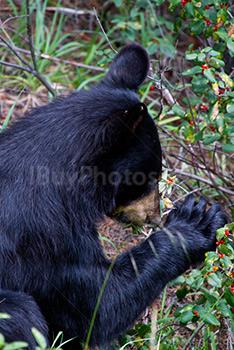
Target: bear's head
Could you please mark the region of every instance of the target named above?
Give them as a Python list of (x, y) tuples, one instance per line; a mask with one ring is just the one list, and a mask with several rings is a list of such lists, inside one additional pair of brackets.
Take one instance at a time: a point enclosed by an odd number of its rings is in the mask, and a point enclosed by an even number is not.
[(99, 123), (98, 127), (93, 127), (95, 134), (94, 140), (90, 146), (90, 152), (89, 165), (96, 169), (95, 181), (96, 187), (103, 189), (99, 192), (99, 197), (111, 193), (110, 200), (114, 202), (107, 210), (106, 214), (126, 224), (131, 222), (141, 224), (145, 223), (158, 222), (160, 219), (158, 185), (158, 181), (161, 175), (162, 161), (161, 149), (157, 130), (154, 122), (149, 114), (146, 106), (139, 100), (137, 93), (140, 86), (146, 78), (149, 68), (149, 59), (146, 50), (140, 45), (133, 43), (123, 48), (113, 61), (108, 72), (103, 80), (89, 91), (90, 105), (96, 106), (95, 110), (96, 116), (92, 112), (93, 124)]

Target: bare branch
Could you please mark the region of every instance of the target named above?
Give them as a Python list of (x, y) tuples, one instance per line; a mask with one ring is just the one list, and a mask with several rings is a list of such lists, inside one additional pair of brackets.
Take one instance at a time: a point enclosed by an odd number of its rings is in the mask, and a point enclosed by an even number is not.
[(113, 47), (109, 40), (107, 35), (98, 17), (96, 9), (93, 7), (93, 10), (98, 23), (108, 43), (110, 47), (113, 51), (113, 52), (117, 54), (118, 53)]
[(31, 73), (31, 70), (25, 67), (15, 64), (7, 63), (9, 62), (0, 61), (0, 64), (3, 65), (11, 67), (25, 71), (28, 71), (26, 72)]
[[(42, 59), (47, 59), (51, 61), (62, 63), (69, 65), (76, 66), (80, 68), (83, 68), (101, 72), (105, 72), (105, 69), (100, 67), (97, 67), (80, 63), (78, 63), (74, 61), (65, 60), (58, 58), (53, 57), (48, 55), (35, 52), (35, 56), (36, 56)], [(16, 51), (21, 52), (27, 55), (31, 55), (31, 53), (29, 50), (21, 49), (23, 48), (14, 47)], [(0, 43), (0, 46), (2, 46), (6, 47), (6, 45), (2, 43)]]
[(95, 13), (93, 11), (89, 10), (77, 10), (69, 8), (65, 8), (51, 7), (46, 7), (46, 11), (49, 12), (54, 12), (58, 11), (59, 13), (63, 13), (67, 15), (73, 15), (77, 16), (84, 15), (90, 15), (95, 16)]
[(38, 71), (37, 64), (35, 55), (34, 50), (34, 46), (32, 40), (32, 32), (31, 19), (29, 5), (29, 0), (26, 0), (27, 14), (27, 30), (29, 42), (31, 55), (32, 57), (34, 68), (38, 73)]

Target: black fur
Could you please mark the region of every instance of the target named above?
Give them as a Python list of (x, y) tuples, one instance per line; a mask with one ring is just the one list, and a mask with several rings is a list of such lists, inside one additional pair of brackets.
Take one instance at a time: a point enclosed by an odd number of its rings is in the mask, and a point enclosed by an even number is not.
[[(126, 205), (146, 194), (152, 189), (152, 182), (158, 178), (161, 172), (161, 150), (156, 127), (145, 106), (141, 104), (136, 92), (147, 75), (149, 64), (147, 53), (140, 45), (132, 44), (123, 49), (116, 57), (103, 81), (89, 91), (78, 92), (35, 110), (0, 135), (0, 265), (1, 269), (0, 278), (1, 294), (0, 312), (5, 312), (13, 317), (9, 320), (0, 320), (0, 332), (6, 336), (7, 341), (23, 340), (29, 342), (29, 349), (34, 349), (35, 343), (29, 330), (32, 326), (37, 327), (51, 342), (53, 335), (62, 330), (66, 339), (77, 337), (73, 342), (77, 350), (81, 341), (85, 341), (93, 314), (103, 283), (111, 264), (102, 251), (95, 224), (105, 213), (112, 214), (117, 207)], [(190, 264), (202, 260), (205, 252), (214, 248), (216, 230), (226, 223), (225, 215), (216, 204), (206, 213), (204, 199), (197, 204), (190, 195), (183, 205), (170, 213), (165, 229), (155, 233), (142, 244), (123, 254), (119, 255), (111, 269), (97, 313), (90, 341), (91, 345), (107, 344), (131, 326), (144, 309), (156, 298), (168, 282), (186, 270)], [(144, 176), (145, 182), (136, 184), (135, 173)]]

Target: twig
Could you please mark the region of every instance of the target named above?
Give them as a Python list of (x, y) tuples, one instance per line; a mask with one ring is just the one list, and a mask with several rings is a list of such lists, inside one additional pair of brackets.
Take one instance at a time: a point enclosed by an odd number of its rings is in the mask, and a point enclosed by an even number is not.
[(29, 5), (29, 0), (26, 0), (27, 16), (27, 30), (29, 42), (31, 55), (32, 57), (34, 68), (37, 72), (38, 71), (36, 59), (34, 51), (34, 46), (32, 40), (32, 36), (31, 21)]
[[(36, 56), (42, 59), (47, 59), (51, 61), (62, 63), (69, 65), (76, 66), (80, 68), (83, 68), (101, 72), (105, 72), (105, 69), (100, 67), (97, 67), (80, 63), (78, 63), (74, 61), (65, 60), (58, 58), (53, 57), (45, 54), (37, 53), (35, 51), (35, 56)], [(27, 55), (31, 55), (31, 52), (27, 50), (21, 48), (15, 47), (15, 50), (19, 52), (21, 52)], [(0, 42), (0, 46), (2, 46), (6, 47), (6, 45), (1, 43)], [(4, 64), (6, 63), (1, 63)]]
[(28, 71), (26, 72), (31, 73), (31, 70), (25, 67), (15, 64), (7, 63), (9, 62), (0, 61), (0, 64), (3, 65), (11, 67), (25, 71)]
[(29, 0), (26, 0), (27, 14), (27, 29), (28, 37), (30, 48), (31, 55), (33, 63), (33, 67), (31, 72), (34, 76), (38, 78), (38, 79), (47, 89), (53, 96), (55, 96), (55, 92), (53, 88), (51, 86), (41, 74), (38, 69), (35, 55), (34, 50), (32, 39), (32, 35), (31, 22), (29, 6)]
[(11, 17), (7, 19), (3, 22), (2, 23), (0, 27), (2, 30), (4, 26), (4, 25), (10, 21), (16, 19), (20, 18), (27, 17), (27, 15), (19, 15), (21, 16), (17, 16)]
[(93, 9), (93, 10), (96, 18), (101, 30), (102, 30), (103, 33), (111, 49), (112, 49), (114, 53), (118, 54), (118, 51), (115, 50), (110, 42), (108, 37), (98, 17), (97, 12), (94, 6)]
[[(210, 187), (210, 185), (206, 185), (208, 186), (205, 186), (191, 190), (189, 193), (189, 194), (199, 192), (204, 190), (205, 189), (211, 188)], [(179, 198), (173, 201), (173, 205), (174, 204), (179, 201), (183, 199), (187, 196), (187, 193), (183, 195)]]
[(158, 20), (156, 13), (153, 8), (152, 4), (151, 4), (150, 0), (147, 0), (147, 4), (148, 3), (150, 7), (154, 18), (158, 26), (160, 33), (163, 39), (164, 38), (165, 40), (165, 36)]
[(93, 11), (89, 10), (77, 10), (69, 8), (65, 8), (51, 7), (46, 7), (46, 11), (49, 12), (53, 12), (58, 11), (59, 13), (63, 13), (67, 15), (73, 15), (77, 16), (82, 15), (90, 15), (94, 16), (96, 14)]
[(17, 58), (19, 58), (19, 60), (23, 63), (32, 71), (33, 71), (33, 67), (26, 61), (23, 58), (17, 51), (16, 49), (15, 51), (15, 47), (14, 47), (10, 44), (8, 42), (1, 34), (0, 37), (0, 38), (10, 50), (14, 53)]
[(214, 183), (210, 180), (201, 177), (192, 173), (190, 173), (180, 170), (172, 169), (168, 169), (168, 171), (170, 171), (176, 174), (181, 174), (179, 175), (187, 176), (194, 179), (208, 184), (212, 187), (214, 187), (219, 190), (232, 196), (234, 196), (234, 191), (228, 189), (222, 186), (220, 186), (216, 184), (216, 186), (214, 186)]
[(198, 326), (195, 332), (194, 330), (194, 332), (185, 345), (182, 350), (186, 350), (189, 345), (193, 339), (204, 326), (205, 324), (203, 321), (199, 326), (199, 328)]

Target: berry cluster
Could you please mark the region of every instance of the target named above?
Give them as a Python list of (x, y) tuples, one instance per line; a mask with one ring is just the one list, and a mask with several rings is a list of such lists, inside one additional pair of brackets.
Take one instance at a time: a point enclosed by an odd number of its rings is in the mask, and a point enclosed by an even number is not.
[(188, 2), (191, 2), (191, 0), (182, 0), (181, 2), (184, 7)]

